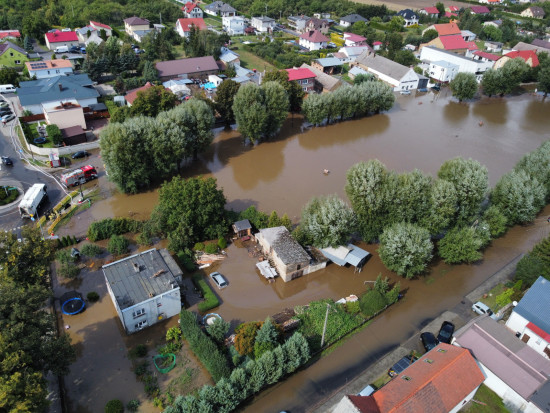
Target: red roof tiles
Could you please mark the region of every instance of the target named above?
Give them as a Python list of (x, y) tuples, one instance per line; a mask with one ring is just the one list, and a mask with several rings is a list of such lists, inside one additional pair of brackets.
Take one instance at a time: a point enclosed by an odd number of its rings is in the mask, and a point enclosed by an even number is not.
[(477, 51), (473, 53), (473, 54), (489, 60), (494, 61), (498, 60), (501, 57), (487, 52), (481, 51)]
[(63, 32), (58, 30), (58, 31), (50, 33), (46, 33), (46, 37), (48, 41), (50, 44), (59, 42), (63, 42), (78, 41), (78, 38), (76, 33), (72, 31), (67, 32)]
[(461, 35), (452, 35), (448, 36), (443, 36), (439, 37), (442, 43), (445, 50), (447, 50), (468, 49), (469, 47), (467, 43), (463, 38)]
[(144, 91), (154, 86), (149, 82), (148, 81), (145, 85), (139, 88), (131, 90), (124, 96), (126, 101), (131, 104), (133, 104), (133, 103), (137, 97), (137, 93), (141, 91)]
[(90, 21), (90, 23), (92, 26), (96, 26), (105, 29), (112, 30), (112, 28), (108, 25), (100, 23), (101, 22)]
[(188, 13), (192, 13), (190, 12), (196, 7), (198, 7), (196, 3), (192, 2), (188, 2), (182, 7), (182, 11), (183, 10)]
[(193, 25), (200, 30), (206, 30), (207, 26), (203, 18), (179, 18), (178, 22), (184, 32), (188, 32), (191, 30), (191, 26), (193, 26)]
[(517, 58), (522, 58), (527, 64), (530, 58), (532, 62), (531, 67), (535, 67), (539, 65), (539, 61), (535, 51), (531, 50), (524, 50), (522, 51), (514, 51), (510, 52), (503, 56), (503, 57), (507, 57), (512, 59)]
[(439, 36), (445, 36), (452, 35), (461, 34), (461, 31), (456, 23), (447, 23), (445, 24), (434, 24), (434, 27), (436, 31), (437, 31)]
[(302, 80), (304, 79), (315, 78), (316, 76), (312, 71), (307, 68), (297, 68), (295, 69), (285, 69), (287, 72), (289, 77), (289, 81)]
[(7, 37), (17, 38), (21, 37), (19, 30), (1, 30), (0, 33), (0, 39), (3, 39)]
[(330, 40), (319, 31), (315, 30), (313, 31), (309, 31), (304, 33), (299, 37), (301, 38), (309, 41), (315, 43), (327, 42)]
[(431, 14), (439, 14), (439, 10), (434, 6), (430, 7), (427, 7), (423, 9), (426, 13)]
[(490, 10), (485, 6), (471, 6), (470, 9), (474, 14), (486, 14), (490, 13)]

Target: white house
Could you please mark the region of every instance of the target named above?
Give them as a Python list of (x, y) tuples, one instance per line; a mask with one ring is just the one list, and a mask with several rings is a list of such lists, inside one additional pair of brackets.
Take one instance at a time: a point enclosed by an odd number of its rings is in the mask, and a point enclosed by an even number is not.
[(79, 45), (79, 40), (76, 32), (72, 31), (63, 32), (58, 30), (53, 32), (49, 32), (45, 34), (46, 45), (49, 50), (53, 50), (60, 46), (65, 46), (70, 47)]
[(428, 71), (429, 73), (429, 77), (439, 82), (443, 83), (447, 83), (453, 80), (458, 73), (459, 69), (458, 65), (444, 61), (438, 61), (430, 63)]
[(444, 61), (459, 66), (458, 72), (462, 72), (475, 74), (478, 82), (480, 82), (485, 72), (489, 69), (493, 67), (493, 62), (489, 61), (476, 60), (437, 48), (433, 46), (426, 46), (421, 49), (420, 58), (423, 62), (431, 63), (433, 62)]
[(349, 33), (345, 32), (343, 35), (345, 47), (359, 46), (363, 46), (366, 45), (366, 38), (362, 36), (353, 33)]
[(272, 31), (276, 24), (275, 20), (271, 18), (262, 16), (260, 17), (252, 17), (251, 24), (251, 26), (255, 28), (258, 32), (264, 33), (268, 32), (272, 32)]
[(340, 57), (341, 62), (346, 63), (355, 61), (360, 55), (366, 51), (374, 51), (369, 45), (365, 45), (363, 46), (359, 46), (343, 47), (339, 49), (338, 54), (343, 54), (346, 58)]
[(537, 280), (514, 308), (506, 324), (506, 326), (516, 333), (517, 336), (530, 347), (548, 359), (550, 359), (550, 281), (541, 276)]
[(454, 334), (453, 344), (468, 349), (474, 357), (486, 378), (484, 384), (494, 391), (512, 411), (519, 411), (531, 413), (544, 411), (534, 404), (531, 400), (542, 386), (548, 383), (550, 372), (550, 361), (539, 354), (515, 336), (514, 332), (486, 315), (475, 318)]
[(398, 12), (397, 15), (403, 18), (405, 22), (404, 26), (407, 27), (414, 25), (417, 25), (419, 22), (419, 16), (414, 12), (410, 9), (405, 9)]
[(326, 49), (329, 41), (329, 38), (328, 38), (320, 32), (315, 30), (316, 31), (309, 31), (300, 35), (299, 41), (299, 45), (311, 51), (316, 50), (322, 49)]
[(222, 19), (222, 25), (227, 34), (231, 36), (238, 35), (243, 35), (246, 26), (244, 17), (240, 16), (223, 16)]
[(187, 2), (182, 8), (183, 13), (184, 12), (185, 17), (190, 18), (203, 18), (203, 10), (197, 5), (199, 4), (189, 1), (191, 2)]
[(181, 280), (182, 273), (177, 264), (166, 249), (158, 250), (154, 248), (103, 266), (102, 269), (109, 294), (123, 326), (128, 334), (133, 333), (163, 320), (179, 314), (181, 310), (181, 298), (179, 284)]
[(108, 25), (99, 22), (91, 21), (90, 22), (90, 26), (97, 30), (98, 32), (102, 30), (104, 30), (108, 38), (109, 37), (112, 35), (112, 28)]
[(208, 14), (215, 16), (227, 17), (236, 15), (236, 11), (233, 7), (228, 4), (221, 1), (214, 1), (213, 3), (206, 5), (204, 11)]
[(191, 30), (193, 28), (200, 30), (208, 30), (203, 18), (181, 18), (177, 20), (175, 29), (181, 37), (186, 38), (190, 36)]
[(25, 62), (28, 71), (31, 78), (36, 77), (36, 79), (50, 78), (61, 75), (68, 75), (73, 74), (73, 68), (71, 62), (67, 59), (55, 59), (53, 60), (48, 60), (32, 62)]
[(310, 19), (311, 18), (305, 15), (300, 15), (298, 16), (289, 16), (287, 20), (288, 20), (288, 25), (294, 30), (298, 32), (300, 32), (304, 31), (306, 24)]
[(353, 65), (357, 65), (393, 87), (394, 91), (409, 90), (413, 90), (426, 87), (427, 83), (427, 79), (419, 75), (411, 68), (400, 64), (377, 54), (369, 51), (365, 51), (358, 57)]
[(368, 19), (365, 18), (358, 14), (351, 14), (341, 18), (339, 23), (341, 27), (346, 27), (346, 28), (351, 26), (355, 23), (361, 21), (367, 23)]

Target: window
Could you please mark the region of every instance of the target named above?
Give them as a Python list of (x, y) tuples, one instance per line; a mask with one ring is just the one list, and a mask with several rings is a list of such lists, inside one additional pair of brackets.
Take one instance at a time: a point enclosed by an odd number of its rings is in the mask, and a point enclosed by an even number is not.
[(21, 61), (20, 60), (16, 60), (13, 62), (17, 65), (21, 64)]
[(137, 310), (133, 312), (133, 317), (136, 318), (141, 316), (145, 314), (145, 309), (143, 308), (138, 310)]
[(13, 52), (10, 52), (10, 56), (13, 57), (14, 56)]
[(147, 320), (143, 320), (135, 324), (135, 329), (138, 330), (144, 328), (146, 325), (147, 327)]
[(60, 70), (58, 69), (56, 69), (56, 73), (60, 73)]
[(546, 354), (546, 356), (550, 358), (550, 346), (548, 346), (544, 349), (544, 353)]

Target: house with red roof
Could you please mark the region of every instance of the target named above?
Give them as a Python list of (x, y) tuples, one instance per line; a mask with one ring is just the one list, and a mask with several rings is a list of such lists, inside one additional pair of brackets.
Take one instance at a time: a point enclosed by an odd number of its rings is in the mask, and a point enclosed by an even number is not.
[(472, 53), (472, 59), (477, 60), (485, 62), (496, 62), (500, 57), (501, 56), (497, 55), (487, 52), (478, 50)]
[(362, 36), (352, 33), (346, 33), (346, 31), (343, 35), (344, 41), (346, 47), (361, 46), (367, 45), (366, 44), (366, 38)]
[(446, 11), (444, 15), (444, 17), (448, 18), (457, 17), (458, 17), (458, 14), (454, 12), (452, 12)]
[(285, 69), (287, 72), (289, 77), (289, 81), (296, 81), (302, 88), (304, 92), (308, 93), (314, 90), (315, 82), (316, 75), (310, 69), (306, 68), (294, 68), (290, 69)]
[[(421, 45), (421, 47), (429, 46), (433, 46), (437, 48), (445, 50), (454, 52), (458, 54), (465, 54), (468, 49), (472, 46), (467, 43), (460, 34), (455, 34), (457, 35), (440, 36), (425, 44)], [(476, 48), (477, 51), (477, 45)]]
[(99, 32), (99, 31), (104, 30), (108, 38), (109, 37), (112, 35), (112, 30), (111, 26), (98, 22), (94, 21), (90, 21), (90, 26), (92, 27)]
[(449, 23), (441, 24), (434, 24), (426, 28), (422, 33), (423, 34), (429, 30), (436, 30), (439, 36), (445, 36), (461, 34), (461, 31), (457, 24), (453, 22)]
[(458, 13), (460, 9), (458, 6), (449, 6), (444, 9), (447, 11), (453, 13)]
[(192, 2), (188, 2), (181, 8), (186, 18), (203, 18), (203, 10), (199, 7), (197, 3)]
[(376, 51), (380, 50), (381, 49), (383, 44), (382, 43), (381, 41), (376, 41), (374, 42), (373, 43), (373, 50)]
[(185, 38), (189, 37), (191, 32), (191, 28), (194, 27), (200, 30), (208, 30), (203, 18), (179, 18), (176, 23), (176, 30), (180, 36)]
[(482, 15), (486, 15), (490, 13), (490, 10), (485, 6), (470, 6), (469, 9), (471, 14)]
[(21, 37), (19, 30), (0, 30), (0, 40), (6, 39), (7, 38), (16, 39)]
[(428, 16), (432, 18), (437, 18), (439, 15), (439, 10), (434, 6), (430, 7), (427, 7), (419, 10), (419, 14), (423, 14)]
[(409, 412), (456, 412), (472, 399), (478, 388), (484, 381), (485, 377), (468, 350), (441, 343), (395, 377), (387, 384), (369, 396), (348, 395), (343, 398), (332, 413), (386, 413)]
[(316, 30), (310, 31), (304, 33), (300, 35), (299, 41), (299, 45), (311, 51), (313, 50), (326, 49), (329, 41), (329, 38), (328, 38), (320, 32)]
[(512, 59), (519, 58), (523, 59), (530, 67), (536, 67), (540, 64), (536, 52), (533, 50), (523, 50), (521, 51), (513, 51), (508, 53), (504, 55), (495, 63), (494, 68), (497, 69), (503, 66), (508, 61)]
[(72, 31), (63, 32), (58, 30), (54, 32), (49, 32), (45, 34), (46, 45), (49, 50), (53, 50), (57, 47), (61, 46), (65, 46), (69, 47), (74, 46), (78, 46), (79, 42), (76, 32)]
[(153, 86), (154, 85), (149, 82), (147, 82), (144, 86), (128, 91), (126, 95), (124, 97), (127, 103), (127, 105), (131, 107), (133, 103), (137, 98), (138, 96), (138, 92), (141, 92), (147, 90)]

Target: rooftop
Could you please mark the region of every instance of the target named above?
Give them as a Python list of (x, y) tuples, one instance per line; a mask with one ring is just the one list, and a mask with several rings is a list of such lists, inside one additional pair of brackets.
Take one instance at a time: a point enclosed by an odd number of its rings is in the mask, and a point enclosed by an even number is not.
[(471, 6), (470, 9), (474, 14), (486, 14), (490, 13), (490, 10), (485, 6)]
[(334, 91), (339, 87), (343, 85), (342, 81), (335, 77), (329, 75), (304, 63), (301, 66), (301, 68), (306, 68), (315, 74), (316, 78), (314, 79), (323, 86), (323, 88), (329, 91)]
[(405, 19), (417, 19), (418, 17), (414, 11), (410, 9), (402, 9), (404, 10), (400, 10), (397, 14)]
[(307, 68), (294, 68), (290, 69), (284, 69), (288, 72), (289, 81), (293, 81), (306, 79), (315, 78), (316, 76), (312, 71)]
[(145, 19), (135, 16), (131, 17), (126, 19), (124, 19), (124, 23), (130, 25), (130, 26), (137, 25), (148, 25), (150, 24), (149, 20)]
[(126, 95), (124, 97), (127, 102), (131, 104), (137, 99), (138, 92), (144, 91), (154, 86), (149, 82), (147, 82), (144, 86), (128, 91)]
[(79, 108), (82, 106), (78, 104), (78, 103), (76, 99), (70, 99), (59, 102), (47, 102), (42, 104), (44, 111), (49, 112), (63, 111), (69, 109), (75, 108)]
[(546, 332), (546, 333), (550, 333), (550, 281), (541, 276), (540, 276), (514, 308), (513, 311)]
[(25, 66), (26, 65), (29, 72), (40, 70), (44, 70), (56, 68), (72, 68), (72, 65), (70, 61), (66, 59), (55, 59), (53, 60), (47, 60), (32, 62), (25, 62)]
[(249, 229), (253, 228), (252, 227), (248, 219), (246, 219), (235, 222), (233, 225), (236, 231), (241, 231)]
[(369, 20), (358, 14), (351, 14), (341, 18), (340, 20), (343, 21), (350, 23), (355, 23), (359, 21), (367, 22)]
[(191, 13), (192, 10), (198, 7), (200, 8), (196, 3), (192, 2), (188, 2), (181, 8), (188, 13)]
[(473, 53), (475, 55), (484, 58), (488, 60), (495, 61), (499, 59), (500, 57), (500, 56), (486, 52), (482, 51), (477, 51)]
[(524, 50), (522, 51), (514, 51), (510, 52), (503, 56), (501, 57), (507, 57), (512, 59), (519, 58), (523, 59), (526, 63), (529, 59), (531, 59), (532, 63), (531, 67), (535, 67), (539, 65), (539, 61), (536, 52), (532, 50)]
[(108, 25), (99, 22), (91, 21), (90, 22), (91, 25), (99, 27), (105, 29), (112, 30), (112, 28)]
[(185, 32), (189, 32), (191, 31), (191, 27), (194, 26), (198, 29), (201, 30), (206, 30), (207, 26), (203, 18), (181, 18), (176, 21), (183, 28), (181, 29)]
[(45, 34), (46, 38), (47, 38), (49, 43), (65, 42), (78, 41), (78, 39), (77, 35), (74, 31), (70, 31), (64, 32), (57, 30), (57, 31)]
[(5, 41), (1, 43), (0, 44), (0, 56), (4, 53), (9, 49), (12, 49), (22, 54), (27, 55), (26, 51), (20, 47), (9, 41)]
[(431, 14), (439, 14), (439, 11), (437, 7), (433, 6), (431, 7), (427, 7), (423, 9), (426, 13)]
[(461, 34), (461, 31), (456, 23), (447, 23), (445, 24), (435, 24), (433, 25), (435, 30), (437, 31), (439, 36), (455, 35), (460, 34)]
[(19, 30), (0, 30), (0, 40), (5, 38), (8, 37), (17, 38), (21, 37)]
[(365, 51), (358, 57), (356, 61), (360, 64), (367, 67), (384, 74), (395, 80), (400, 80), (404, 76), (411, 70), (409, 67), (405, 66), (379, 55), (375, 53), (370, 53), (369, 51)]
[(304, 39), (311, 42), (316, 43), (328, 42), (330, 38), (328, 38), (319, 31), (318, 30), (314, 30), (312, 31), (308, 31), (300, 35), (300, 38)]
[(359, 42), (363, 42), (367, 40), (365, 37), (352, 33), (344, 33), (344, 39), (347, 40), (357, 43)]
[(191, 73), (210, 71), (218, 71), (218, 66), (212, 56), (206, 56), (202, 57), (190, 58), (159, 62), (155, 64), (159, 73), (159, 77), (166, 77), (183, 75)]
[(342, 62), (338, 59), (334, 57), (325, 57), (327, 58), (323, 58), (315, 59), (315, 61), (323, 67), (341, 66)]
[(468, 49), (469, 45), (463, 38), (459, 33), (458, 35), (440, 36), (439, 38), (445, 50), (449, 50)]
[(63, 138), (70, 138), (72, 137), (81, 135), (85, 133), (84, 129), (79, 125), (69, 127), (60, 129)]
[(285, 265), (311, 260), (309, 256), (306, 252), (292, 237), (286, 227), (281, 226), (279, 227), (267, 228), (259, 230), (261, 235), (272, 248), (273, 250)]
[(93, 83), (87, 74), (69, 75), (63, 75), (42, 79), (20, 82), (20, 86), (17, 91), (21, 105), (24, 106), (34, 105), (52, 101), (61, 101), (71, 99), (83, 99), (99, 97), (99, 93), (92, 86)]

